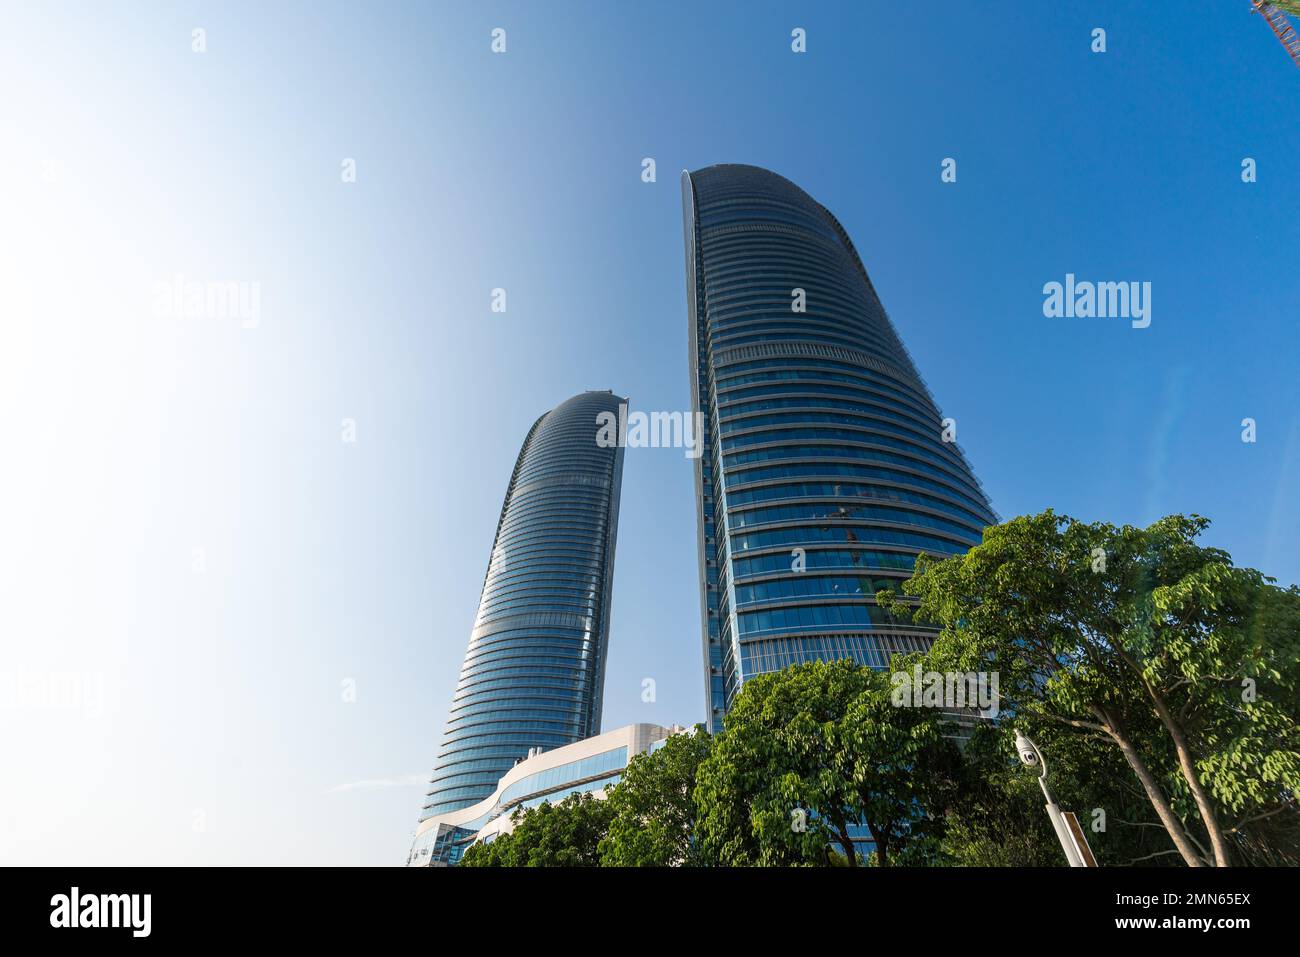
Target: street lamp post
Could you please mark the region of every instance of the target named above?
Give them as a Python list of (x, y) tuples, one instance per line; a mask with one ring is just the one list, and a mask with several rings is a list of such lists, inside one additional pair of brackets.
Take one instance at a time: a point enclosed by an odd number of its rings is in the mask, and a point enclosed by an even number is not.
[(1095, 860), (1075, 820), (1075, 828), (1071, 828), (1066, 816), (1070, 812), (1063, 812), (1056, 802), (1047, 782), (1047, 768), (1045, 758), (1033, 741), (1016, 729), (1016, 747), (1022, 764), (1030, 768), (1039, 767), (1038, 780), (1047, 802), (1046, 810), (1070, 866), (1075, 867), (1096, 866)]

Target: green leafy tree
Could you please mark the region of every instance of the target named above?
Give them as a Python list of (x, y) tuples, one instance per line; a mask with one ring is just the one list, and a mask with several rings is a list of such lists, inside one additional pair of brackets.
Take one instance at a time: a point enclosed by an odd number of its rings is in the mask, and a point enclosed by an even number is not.
[[(941, 847), (942, 863), (984, 867), (1065, 866), (1066, 861), (1045, 809), (1036, 774), (1022, 766), (1015, 751), (1014, 729), (1010, 722), (979, 722), (963, 748), (965, 777), (956, 800), (948, 810)], [(1101, 746), (1070, 728), (1044, 722), (1027, 728), (1036, 742), (1049, 756), (1050, 784), (1061, 806), (1076, 812), (1100, 865), (1112, 866), (1173, 864), (1178, 852), (1170, 850), (1167, 835), (1119, 752), (1112, 747)]]
[(608, 832), (598, 845), (604, 866), (699, 866), (707, 862), (695, 836), (697, 811), (694, 796), (698, 768), (710, 752), (713, 738), (698, 724), (692, 733), (673, 734), (656, 751), (633, 756), (618, 784), (608, 791), (607, 798), (611, 816)]
[(955, 780), (959, 754), (943, 735), (941, 718), (934, 710), (893, 706), (889, 676), (847, 661), (812, 662), (750, 679), (738, 695), (710, 754), (699, 767), (695, 797), (699, 814), (698, 828), (704, 851), (720, 864), (768, 866), (858, 864), (850, 828), (866, 825), (876, 845), (875, 862), (883, 866), (921, 854), (921, 847), (932, 846), (942, 819), (936, 812), (946, 787)]
[(545, 802), (536, 807), (522, 811), (518, 809), (512, 814), (513, 830), (486, 844), (475, 844), (467, 850), (459, 866), (468, 867), (594, 867), (600, 864), (599, 843), (609, 827), (611, 810), (605, 801), (594, 798), (588, 793), (572, 793), (557, 804)]
[[(1035, 777), (1025, 771), (1012, 751), (1006, 752), (1006, 736), (1001, 728), (983, 722), (972, 732), (963, 749), (963, 783), (957, 798), (947, 811), (938, 860), (949, 865), (987, 867), (1061, 866), (1065, 862), (1053, 830), (1043, 808), (1043, 797)], [(1059, 770), (1054, 766), (1057, 787), (1059, 791)]]
[[(1295, 813), (1294, 793), (1300, 782), (1300, 741), (1296, 721), (1300, 690), (1300, 592), (1278, 588), (1255, 570), (1234, 567), (1226, 552), (1195, 543), (1209, 523), (1201, 517), (1169, 516), (1145, 529), (1079, 522), (1049, 511), (987, 528), (981, 545), (944, 561), (921, 556), (903, 592), (916, 599), (915, 618), (942, 628), (929, 657), (940, 668), (997, 670), (1003, 702), (1021, 721), (1056, 724), (1118, 749), (1180, 856), (1190, 866), (1230, 864), (1234, 844), (1245, 854), (1258, 837), (1260, 823)], [(907, 615), (910, 603), (885, 590), (878, 597), (898, 615)]]

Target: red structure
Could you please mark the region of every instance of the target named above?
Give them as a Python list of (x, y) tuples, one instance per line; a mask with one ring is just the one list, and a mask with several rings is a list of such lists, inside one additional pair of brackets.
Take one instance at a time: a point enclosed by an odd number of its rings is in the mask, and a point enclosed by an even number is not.
[(1256, 11), (1264, 16), (1270, 27), (1295, 63), (1300, 67), (1300, 37), (1292, 26), (1284, 12), (1276, 6), (1259, 0), (1252, 0)]

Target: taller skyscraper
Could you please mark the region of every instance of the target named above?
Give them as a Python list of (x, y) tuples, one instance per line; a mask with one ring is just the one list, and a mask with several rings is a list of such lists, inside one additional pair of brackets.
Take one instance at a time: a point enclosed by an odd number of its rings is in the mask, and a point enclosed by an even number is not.
[(925, 649), (933, 636), (929, 629), (898, 624), (875, 603), (875, 592), (910, 576), (917, 552), (951, 555), (978, 543), (995, 514), (958, 446), (949, 440), (937, 407), (883, 308), (849, 237), (832, 214), (786, 178), (753, 166), (721, 165), (682, 174), (692, 397), (705, 422), (704, 455), (695, 462), (706, 698), (710, 729), (716, 731), (745, 679), (809, 660), (849, 658), (874, 667), (886, 667), (893, 653)]
[(468, 807), (490, 796), (503, 776), (518, 760), (599, 734), (624, 449), (598, 445), (598, 415), (617, 411), (627, 400), (607, 391), (580, 393), (538, 418), (526, 437), (509, 482), (473, 628), (447, 726), (420, 820)]

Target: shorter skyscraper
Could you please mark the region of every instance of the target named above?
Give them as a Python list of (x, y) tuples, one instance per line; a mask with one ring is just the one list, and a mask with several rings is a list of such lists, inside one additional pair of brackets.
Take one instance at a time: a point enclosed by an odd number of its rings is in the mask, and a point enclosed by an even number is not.
[(422, 822), (478, 804), (490, 795), (501, 776), (524, 757), (599, 734), (624, 449), (598, 445), (598, 416), (617, 413), (628, 400), (609, 391), (589, 391), (574, 396), (540, 417), (529, 430), (510, 478), (482, 590), (480, 604), (452, 704), (446, 730), (420, 816)]

